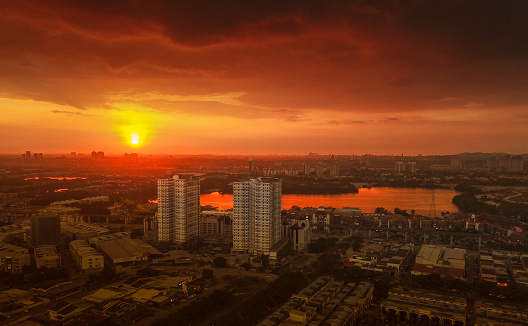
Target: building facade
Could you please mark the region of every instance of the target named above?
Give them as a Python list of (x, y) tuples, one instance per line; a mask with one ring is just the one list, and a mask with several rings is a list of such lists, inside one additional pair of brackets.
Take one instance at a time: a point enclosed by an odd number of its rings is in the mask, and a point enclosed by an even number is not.
[(158, 212), (157, 216), (158, 236), (158, 241), (174, 243), (185, 243), (198, 236), (199, 232), (200, 187), (199, 177), (191, 175), (173, 175), (175, 176), (162, 178), (158, 179)]
[(246, 178), (234, 183), (233, 187), (234, 198), (233, 221), (233, 252), (247, 252), (255, 255), (262, 254), (268, 255), (272, 246), (281, 239), (281, 202), (282, 184), (280, 179), (270, 178)]
[(60, 217), (57, 215), (37, 215), (31, 217), (30, 223), (31, 229), (31, 240), (32, 244), (36, 246), (45, 245), (53, 245), (57, 244), (60, 240), (61, 234), (61, 226)]

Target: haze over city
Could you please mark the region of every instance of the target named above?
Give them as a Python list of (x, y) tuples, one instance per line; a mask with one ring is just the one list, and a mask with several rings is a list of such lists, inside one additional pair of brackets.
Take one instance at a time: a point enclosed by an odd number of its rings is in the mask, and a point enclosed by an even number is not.
[(385, 1), (372, 4), (361, 1), (221, 1), (155, 1), (100, 1), (78, 2), (45, 0), (41, 1), (0, 1), (0, 153), (21, 153), (25, 151), (63, 153), (102, 150), (109, 152), (212, 154), (305, 154), (309, 151), (342, 154), (452, 154), (475, 151), (520, 154), (528, 152), (528, 108), (526, 94), (528, 82), (528, 3), (524, 1)]

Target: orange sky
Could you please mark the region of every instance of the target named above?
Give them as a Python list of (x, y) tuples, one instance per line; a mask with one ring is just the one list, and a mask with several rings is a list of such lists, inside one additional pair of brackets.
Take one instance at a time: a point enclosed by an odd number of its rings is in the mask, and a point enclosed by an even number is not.
[(191, 154), (209, 153), (256, 154), (304, 154), (308, 152), (343, 154), (451, 154), (469, 151), (524, 153), (528, 152), (528, 3), (524, 0), (506, 1), (379, 1), (373, 6), (370, 1), (266, 1), (262, 0), (248, 1), (125, 1), (16, 1), (0, 0), (0, 153), (90, 151)]

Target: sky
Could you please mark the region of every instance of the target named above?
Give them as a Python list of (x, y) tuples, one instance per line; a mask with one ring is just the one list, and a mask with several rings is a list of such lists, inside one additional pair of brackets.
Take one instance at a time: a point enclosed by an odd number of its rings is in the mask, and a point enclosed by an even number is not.
[(372, 1), (316, 0), (188, 1), (166, 0), (16, 1), (0, 0), (0, 153), (47, 152), (60, 153), (101, 151), (118, 153), (225, 154), (306, 154), (313, 151), (322, 154), (454, 154), (464, 152), (507, 152), (515, 155), (528, 152), (528, 0), (493, 1), (489, 0), (388, 0)]

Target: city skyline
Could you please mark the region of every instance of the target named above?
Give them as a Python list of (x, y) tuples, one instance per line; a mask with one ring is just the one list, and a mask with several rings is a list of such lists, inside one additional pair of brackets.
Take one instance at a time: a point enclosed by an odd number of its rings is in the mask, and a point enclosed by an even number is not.
[(30, 1), (0, 2), (0, 114), (1, 153), (58, 153), (102, 151), (115, 153), (170, 154), (305, 154), (309, 152), (344, 154), (357, 153), (423, 155), (486, 152), (528, 153), (528, 107), (525, 87), (528, 83), (528, 23), (525, 18), (528, 7), (526, 1), (492, 2), (393, 1), (375, 4), (353, 1), (224, 2), (220, 3), (159, 1), (155, 3), (136, 1), (78, 3), (48, 0), (36, 3)]

